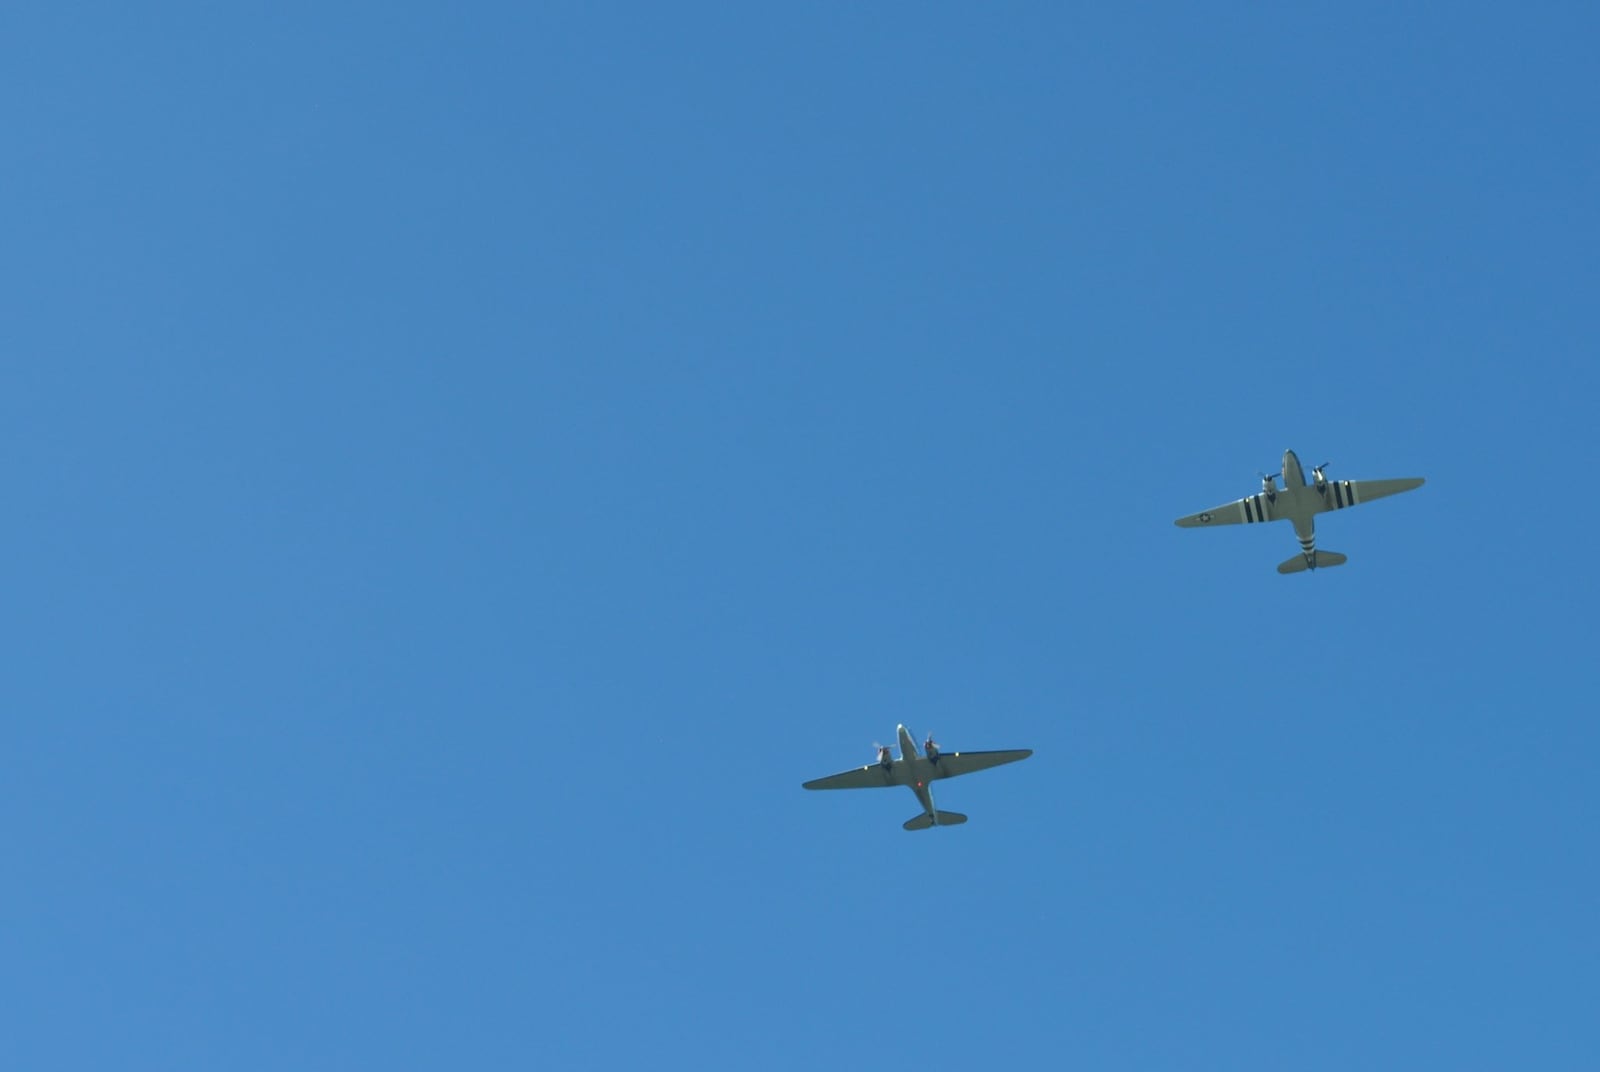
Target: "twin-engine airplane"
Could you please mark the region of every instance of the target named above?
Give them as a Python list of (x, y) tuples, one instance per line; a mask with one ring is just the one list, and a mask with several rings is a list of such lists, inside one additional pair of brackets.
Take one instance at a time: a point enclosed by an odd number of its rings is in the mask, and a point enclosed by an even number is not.
[(1282, 461), (1283, 490), (1276, 487), (1275, 478), (1280, 474), (1262, 475), (1262, 490), (1257, 494), (1179, 519), (1174, 523), (1181, 527), (1201, 527), (1226, 524), (1263, 522), (1287, 519), (1293, 522), (1302, 550), (1301, 554), (1279, 565), (1277, 571), (1286, 574), (1339, 565), (1348, 560), (1344, 554), (1315, 549), (1314, 516), (1325, 511), (1341, 509), (1383, 497), (1415, 489), (1425, 483), (1422, 477), (1359, 481), (1328, 481), (1325, 476), (1326, 463), (1313, 469), (1313, 483), (1308, 486), (1300, 463), (1293, 450), (1285, 450)]
[(924, 744), (924, 755), (919, 755), (913, 737), (903, 724), (897, 727), (901, 755), (898, 760), (892, 758), (890, 746), (879, 746), (877, 763), (803, 783), (805, 789), (850, 789), (902, 785), (912, 789), (922, 806), (924, 812), (902, 824), (905, 830), (921, 830), (936, 826), (958, 825), (967, 822), (967, 816), (960, 813), (936, 810), (929, 785), (933, 780), (952, 777), (1028, 758), (1032, 753), (1032, 749), (942, 753), (930, 734)]

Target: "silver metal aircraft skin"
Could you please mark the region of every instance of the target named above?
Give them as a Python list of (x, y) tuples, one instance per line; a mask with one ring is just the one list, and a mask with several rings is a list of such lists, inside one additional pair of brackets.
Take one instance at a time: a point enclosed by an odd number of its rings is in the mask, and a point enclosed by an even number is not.
[(1286, 487), (1278, 489), (1275, 482), (1276, 474), (1262, 476), (1262, 490), (1257, 494), (1179, 519), (1174, 523), (1181, 527), (1205, 527), (1229, 524), (1265, 522), (1287, 519), (1293, 522), (1302, 553), (1277, 566), (1278, 573), (1286, 574), (1339, 565), (1348, 560), (1344, 554), (1316, 550), (1313, 518), (1319, 513), (1345, 508), (1417, 488), (1425, 482), (1421, 477), (1358, 481), (1329, 481), (1325, 476), (1326, 463), (1312, 469), (1312, 482), (1308, 485), (1299, 460), (1291, 449), (1283, 454), (1281, 474)]
[(968, 820), (965, 814), (937, 810), (932, 797), (931, 782), (1025, 759), (1032, 755), (1032, 749), (943, 753), (930, 734), (924, 743), (924, 754), (920, 754), (909, 730), (902, 724), (897, 727), (901, 758), (893, 759), (890, 746), (878, 746), (878, 762), (848, 771), (803, 783), (803, 788), (818, 790), (906, 786), (912, 789), (923, 809), (922, 813), (902, 824), (905, 830), (921, 830), (936, 826), (960, 825)]

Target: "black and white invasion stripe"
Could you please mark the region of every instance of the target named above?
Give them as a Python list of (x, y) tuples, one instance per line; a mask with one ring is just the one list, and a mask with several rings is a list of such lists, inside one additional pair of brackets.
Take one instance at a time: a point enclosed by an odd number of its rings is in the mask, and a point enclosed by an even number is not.
[(1242, 499), (1240, 503), (1245, 522), (1249, 523), (1264, 522), (1272, 519), (1267, 514), (1268, 503), (1264, 499), (1263, 495), (1259, 493), (1253, 496)]

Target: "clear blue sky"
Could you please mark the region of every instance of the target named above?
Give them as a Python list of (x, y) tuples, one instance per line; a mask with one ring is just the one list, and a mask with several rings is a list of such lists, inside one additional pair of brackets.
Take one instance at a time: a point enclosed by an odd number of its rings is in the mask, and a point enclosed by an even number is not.
[[(16, 4), (1, 17), (0, 499), (6, 568), (0, 685), (0, 1064), (13, 1069), (772, 1068), (873, 1064), (1098, 1069), (1586, 1068), (1600, 1051), (1595, 579), (1600, 20), (1590, 5), (1324, 5), (1315, 13), (1167, 6), (773, 5)], [(1183, 532), (1172, 519), (1250, 492), (1287, 446), (1345, 479), (1425, 475), (1422, 491), (1323, 520), (1318, 546), (1350, 555), (1338, 571), (1278, 577), (1295, 545), (1287, 525)], [(1033, 760), (941, 786), (940, 805), (972, 815), (964, 828), (908, 835), (909, 792), (803, 793), (799, 782), (860, 763), (902, 721), (953, 748), (1034, 747)]]

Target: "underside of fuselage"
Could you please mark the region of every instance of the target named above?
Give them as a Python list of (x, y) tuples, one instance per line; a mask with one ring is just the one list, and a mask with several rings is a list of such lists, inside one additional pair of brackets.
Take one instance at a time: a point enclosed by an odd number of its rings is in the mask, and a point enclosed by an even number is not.
[(1289, 520), (1293, 524), (1300, 547), (1300, 555), (1277, 566), (1279, 573), (1287, 574), (1342, 564), (1346, 556), (1331, 552), (1318, 552), (1315, 545), (1315, 515), (1323, 510), (1326, 488), (1321, 469), (1315, 471), (1316, 483), (1307, 485), (1303, 468), (1294, 450), (1286, 450), (1283, 455), (1281, 473), (1285, 487), (1272, 498), (1273, 511), (1277, 518)]
[(959, 813), (938, 811), (931, 790), (931, 781), (939, 776), (938, 766), (939, 752), (929, 736), (929, 755), (920, 755), (914, 737), (903, 724), (896, 727), (902, 757), (894, 763), (894, 780), (912, 790), (922, 809), (921, 813), (902, 824), (905, 830), (920, 830), (942, 825), (958, 825), (967, 821), (967, 817)]

